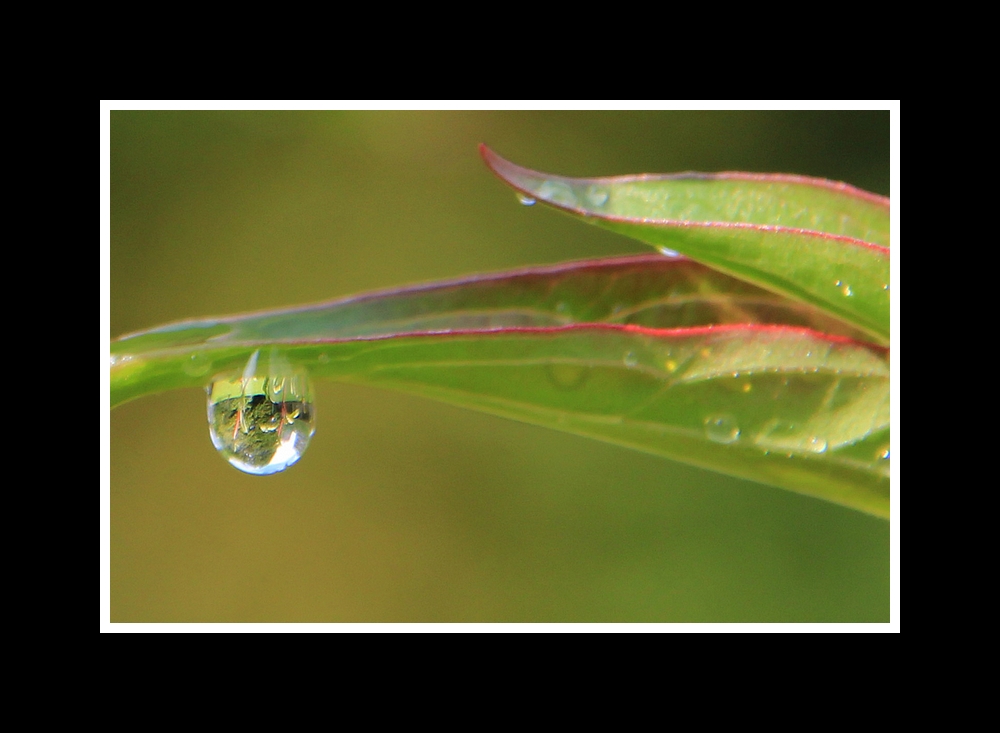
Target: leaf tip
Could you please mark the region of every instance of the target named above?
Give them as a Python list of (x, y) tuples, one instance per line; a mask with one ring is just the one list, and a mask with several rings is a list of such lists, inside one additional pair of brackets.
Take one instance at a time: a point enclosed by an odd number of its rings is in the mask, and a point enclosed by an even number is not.
[(532, 175), (537, 176), (535, 172), (517, 165), (505, 159), (490, 148), (484, 143), (480, 143), (479, 148), (480, 154), (488, 168), (507, 185), (524, 193), (529, 193), (529, 179)]

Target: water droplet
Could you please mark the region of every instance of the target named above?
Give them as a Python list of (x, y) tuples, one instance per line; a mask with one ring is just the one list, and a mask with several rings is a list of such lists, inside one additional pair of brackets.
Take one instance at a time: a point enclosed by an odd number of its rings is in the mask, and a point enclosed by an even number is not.
[(574, 192), (570, 185), (561, 181), (545, 181), (537, 187), (536, 193), (539, 198), (557, 204), (574, 207), (578, 205), (578, 201)]
[(882, 460), (890, 460), (890, 449), (887, 445), (877, 453), (877, 459)]
[(188, 376), (197, 377), (205, 376), (211, 368), (212, 362), (210, 358), (206, 355), (201, 353), (194, 353), (183, 363), (183, 370)]
[(555, 386), (562, 390), (574, 390), (579, 388), (586, 382), (590, 371), (589, 367), (576, 364), (559, 363), (547, 365), (547, 371), (549, 378)]
[(285, 470), (301, 457), (314, 433), (315, 412), (311, 380), (304, 372), (294, 369), (273, 350), (265, 365), (258, 366), (258, 351), (251, 357), (243, 374), (218, 375), (208, 388), (208, 417), (211, 439), (219, 453), (239, 470), (256, 475), (267, 475)]
[(536, 199), (535, 199), (519, 192), (515, 195), (520, 203), (525, 206), (532, 206), (536, 204)]
[(752, 383), (748, 382), (747, 382), (742, 385), (742, 391), (745, 393), (749, 393), (752, 389)]
[(826, 451), (828, 447), (828, 441), (820, 437), (812, 436), (809, 440), (806, 447), (810, 451), (816, 453), (822, 453)]
[(659, 252), (663, 255), (670, 257), (681, 257), (680, 253), (676, 251), (663, 246), (658, 246), (657, 248)]
[(852, 297), (853, 293), (850, 285), (844, 284), (841, 290), (845, 297)]
[(638, 365), (638, 358), (633, 352), (629, 351), (624, 356), (623, 361), (626, 367), (632, 368)]
[(838, 279), (838, 280), (835, 281), (834, 285), (839, 288), (842, 284), (842, 281)]
[(609, 193), (607, 189), (597, 185), (590, 185), (586, 192), (586, 198), (590, 205), (597, 207), (601, 207), (605, 205), (609, 198)]
[[(769, 447), (778, 450), (792, 447), (799, 448), (805, 441), (800, 428), (795, 423), (777, 418), (774, 418), (763, 425), (760, 434), (755, 441), (763, 447)], [(778, 392), (774, 399), (779, 401), (785, 396)]]
[(668, 359), (664, 365), (667, 371), (671, 373), (677, 370), (678, 365), (676, 361), (672, 359)]
[(740, 430), (734, 417), (730, 415), (712, 415), (705, 419), (704, 424), (706, 435), (710, 441), (725, 444), (729, 444), (737, 441), (740, 435)]
[(886, 284), (883, 284), (882, 289), (885, 291), (889, 291), (890, 287), (888, 283), (884, 283)]

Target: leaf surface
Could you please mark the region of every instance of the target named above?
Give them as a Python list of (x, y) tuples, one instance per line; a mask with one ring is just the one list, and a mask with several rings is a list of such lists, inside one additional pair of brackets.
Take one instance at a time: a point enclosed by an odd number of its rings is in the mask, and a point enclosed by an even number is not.
[(888, 353), (824, 314), (686, 259), (650, 255), (542, 267), (381, 292), (299, 308), (178, 323), (123, 337), (112, 342), (112, 405), (167, 389), (206, 386), (217, 375), (240, 374), (255, 352), (270, 348), (316, 377), (378, 385), (625, 446), (820, 497), (882, 516), (888, 516)]
[(882, 345), (889, 342), (889, 200), (842, 183), (800, 176), (738, 173), (690, 173), (599, 178), (570, 178), (535, 171), (510, 163), (484, 145), (479, 148), (485, 161), (497, 176), (520, 193), (522, 200), (544, 202), (586, 221), (661, 248), (673, 249), (736, 277), (819, 308), (862, 329)]

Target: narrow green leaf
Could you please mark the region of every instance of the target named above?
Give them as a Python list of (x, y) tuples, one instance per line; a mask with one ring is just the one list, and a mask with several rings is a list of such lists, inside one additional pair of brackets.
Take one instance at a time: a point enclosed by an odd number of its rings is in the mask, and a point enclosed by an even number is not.
[(374, 384), (621, 445), (824, 498), (882, 516), (888, 516), (888, 359), (886, 350), (845, 335), (835, 336), (803, 328), (801, 324), (838, 326), (814, 310), (682, 258), (647, 256), (546, 267), (377, 293), (314, 306), (174, 324), (117, 339), (112, 345), (112, 404), (166, 389), (206, 386), (217, 375), (238, 375), (255, 352), (268, 347), (315, 377)]
[(533, 171), (506, 161), (484, 145), (480, 150), (488, 166), (525, 199), (541, 201), (592, 223), (656, 246), (677, 251), (734, 276), (817, 307), (860, 328), (884, 345), (889, 340), (889, 200), (840, 183), (798, 176), (738, 173), (651, 175), (598, 178), (570, 178)]

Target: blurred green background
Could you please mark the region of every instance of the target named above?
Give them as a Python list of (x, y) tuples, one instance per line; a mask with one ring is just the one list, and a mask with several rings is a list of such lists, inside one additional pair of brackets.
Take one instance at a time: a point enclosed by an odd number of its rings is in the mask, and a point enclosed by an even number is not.
[[(612, 446), (393, 393), (319, 381), (316, 436), (302, 460), (283, 474), (259, 478), (238, 473), (216, 454), (209, 439), (204, 394), (192, 389), (126, 403), (111, 415), (111, 618), (112, 622), (883, 622), (889, 621), (889, 523), (831, 504)], [(483, 166), (476, 148), (481, 141), (518, 164), (564, 175), (594, 176), (654, 172), (738, 170), (797, 173), (837, 179), (886, 195), (889, 191), (889, 112), (138, 112), (112, 111), (111, 116), (111, 337), (179, 319), (298, 304), (398, 285), (529, 265), (650, 250), (640, 244), (539, 207), (526, 208)]]

